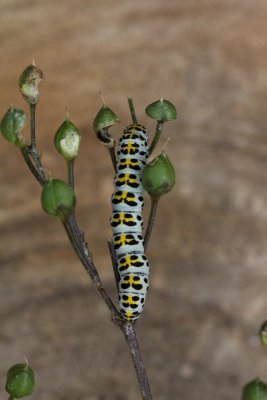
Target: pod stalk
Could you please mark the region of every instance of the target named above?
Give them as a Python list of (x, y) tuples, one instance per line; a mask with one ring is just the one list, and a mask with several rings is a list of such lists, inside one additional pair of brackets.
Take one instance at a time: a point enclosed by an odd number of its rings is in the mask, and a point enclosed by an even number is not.
[(128, 103), (132, 119), (133, 124), (137, 124), (137, 119), (134, 106), (133, 101), (131, 96), (128, 96)]

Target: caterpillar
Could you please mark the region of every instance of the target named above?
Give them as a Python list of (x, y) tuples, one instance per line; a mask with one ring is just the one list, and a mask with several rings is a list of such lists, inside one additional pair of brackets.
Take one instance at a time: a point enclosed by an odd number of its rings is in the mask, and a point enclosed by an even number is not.
[(117, 171), (114, 181), (114, 191), (112, 195), (112, 214), (110, 220), (113, 236), (113, 244), (116, 256), (116, 261), (119, 278), (118, 286), (119, 292), (119, 306), (120, 312), (124, 320), (131, 321), (138, 319), (143, 309), (148, 286), (149, 263), (144, 253), (144, 242), (142, 234), (143, 223), (141, 214), (144, 203), (143, 200), (143, 188), (141, 178), (142, 170), (146, 164), (146, 160), (148, 156), (148, 137), (146, 127), (135, 123), (125, 128), (122, 136), (119, 141), (117, 152)]

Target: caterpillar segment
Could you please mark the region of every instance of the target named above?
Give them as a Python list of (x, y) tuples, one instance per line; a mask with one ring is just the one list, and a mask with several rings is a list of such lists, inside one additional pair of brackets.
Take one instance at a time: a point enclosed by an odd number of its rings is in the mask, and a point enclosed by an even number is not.
[(149, 264), (144, 252), (144, 243), (142, 234), (143, 222), (142, 218), (143, 198), (143, 188), (141, 178), (142, 170), (146, 164), (146, 160), (148, 156), (148, 144), (146, 128), (138, 124), (132, 124), (125, 129), (121, 138), (120, 137), (117, 153), (117, 173), (114, 180), (114, 192), (112, 196), (112, 214), (110, 219), (113, 235), (113, 244), (116, 254), (119, 277), (118, 288), (119, 286), (119, 306), (122, 317), (128, 321), (135, 321), (140, 315), (144, 306), (148, 285)]

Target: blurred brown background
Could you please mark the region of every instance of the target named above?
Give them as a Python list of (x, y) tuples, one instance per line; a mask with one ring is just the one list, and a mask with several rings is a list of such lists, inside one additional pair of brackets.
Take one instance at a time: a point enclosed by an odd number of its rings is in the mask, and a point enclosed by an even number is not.
[[(111, 234), (109, 221), (113, 174), (108, 154), (92, 133), (92, 121), (101, 104), (97, 91), (102, 90), (108, 104), (121, 117), (121, 124), (113, 130), (116, 139), (130, 120), (126, 96), (133, 96), (140, 121), (153, 133), (154, 123), (145, 116), (144, 107), (161, 96), (172, 101), (178, 108), (178, 120), (166, 125), (157, 153), (169, 136), (168, 152), (177, 172), (177, 182), (173, 191), (162, 200), (148, 253), (151, 266), (151, 286), (145, 310), (138, 324), (140, 343), (155, 399), (160, 400), (239, 399), (242, 384), (257, 376), (266, 379), (267, 355), (257, 339), (258, 328), (267, 315), (267, 246), (267, 112), (267, 3), (263, 0), (160, 0), (136, 1), (128, 0), (66, 1), (1, 0), (0, 9), (0, 111), (2, 116), (10, 104), (27, 109), (18, 92), (17, 81), (20, 72), (34, 59), (46, 76), (41, 88), (41, 99), (37, 110), (38, 144), (46, 170), (55, 177), (65, 178), (65, 166), (52, 145), (54, 132), (64, 119), (67, 105), (72, 119), (83, 131), (82, 147), (76, 168), (77, 213), (105, 285), (116, 301), (116, 294), (106, 241)], [(0, 198), (0, 398), (6, 398), (3, 388), (5, 372), (12, 363), (22, 362), (24, 354), (36, 370), (37, 386), (32, 400), (135, 400), (140, 398), (132, 365), (121, 332), (110, 323), (108, 313), (70, 247), (60, 224), (42, 212), (39, 205), (40, 188), (28, 171), (16, 149), (1, 139)]]

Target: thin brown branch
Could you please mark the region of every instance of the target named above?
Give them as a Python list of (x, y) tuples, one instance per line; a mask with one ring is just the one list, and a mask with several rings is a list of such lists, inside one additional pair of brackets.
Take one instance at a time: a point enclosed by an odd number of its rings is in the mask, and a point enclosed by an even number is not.
[[(93, 284), (106, 304), (111, 313), (113, 323), (119, 327), (122, 331), (129, 347), (140, 388), (143, 400), (153, 400), (146, 372), (142, 358), (136, 335), (134, 323), (123, 321), (119, 312), (106, 291), (103, 285), (93, 261), (92, 255), (88, 247), (84, 234), (79, 227), (73, 212), (62, 222), (70, 242), (76, 254), (93, 282)], [(33, 175), (42, 187), (46, 181), (39, 155), (36, 148), (35, 137), (35, 107), (31, 109), (31, 135), (32, 139), (31, 146), (27, 146), (21, 150), (24, 159)], [(113, 166), (116, 172), (115, 141), (114, 146), (109, 148)], [(68, 165), (68, 172), (69, 182), (72, 187), (74, 186), (73, 170), (73, 166)], [(109, 242), (113, 265), (116, 271), (116, 258), (112, 243)], [(153, 229), (151, 225), (150, 230)]]
[(36, 144), (35, 123), (36, 104), (30, 104), (30, 123), (31, 139), (31, 143), (28, 147), (30, 153), (36, 169), (41, 177), (45, 180), (45, 176), (41, 161), (40, 155), (37, 150)]
[(149, 217), (147, 226), (144, 238), (144, 248), (146, 251), (150, 237), (155, 219), (155, 217), (159, 200), (159, 198), (151, 198), (151, 204)]
[(161, 135), (162, 130), (164, 121), (158, 121), (157, 124), (155, 133), (151, 144), (148, 150), (148, 155), (151, 155), (156, 146)]
[(143, 400), (153, 400), (152, 394), (150, 388), (148, 379), (142, 358), (136, 334), (135, 327), (134, 323), (127, 322), (123, 324), (122, 328), (125, 338), (130, 350), (137, 377), (139, 384)]
[(78, 225), (74, 214), (69, 215), (63, 222), (64, 227), (69, 238), (71, 244), (75, 252), (92, 280), (94, 285), (108, 307), (111, 313), (113, 319), (121, 319), (120, 314), (104, 288), (92, 258), (92, 255), (89, 250), (86, 242), (84, 233), (80, 229)]
[(73, 191), (74, 191), (74, 160), (72, 160), (67, 162), (68, 176), (68, 182)]
[(117, 292), (119, 292), (119, 278), (120, 278), (118, 270), (117, 261), (116, 255), (113, 242), (112, 240), (108, 239), (108, 244), (110, 255), (111, 258), (114, 275), (117, 289)]
[(31, 172), (34, 176), (41, 186), (43, 186), (46, 181), (46, 178), (41, 174), (39, 172), (36, 168), (29, 155), (31, 152), (28, 146), (24, 147), (26, 148), (21, 149), (21, 152), (23, 157)]
[(133, 103), (132, 97), (130, 96), (128, 96), (128, 103), (132, 119), (133, 124), (137, 124), (137, 119), (135, 109)]
[(115, 141), (114, 140), (114, 145), (112, 147), (108, 147), (109, 152), (113, 167), (113, 168), (115, 172), (116, 175), (117, 171), (117, 163), (115, 147), (116, 145)]

